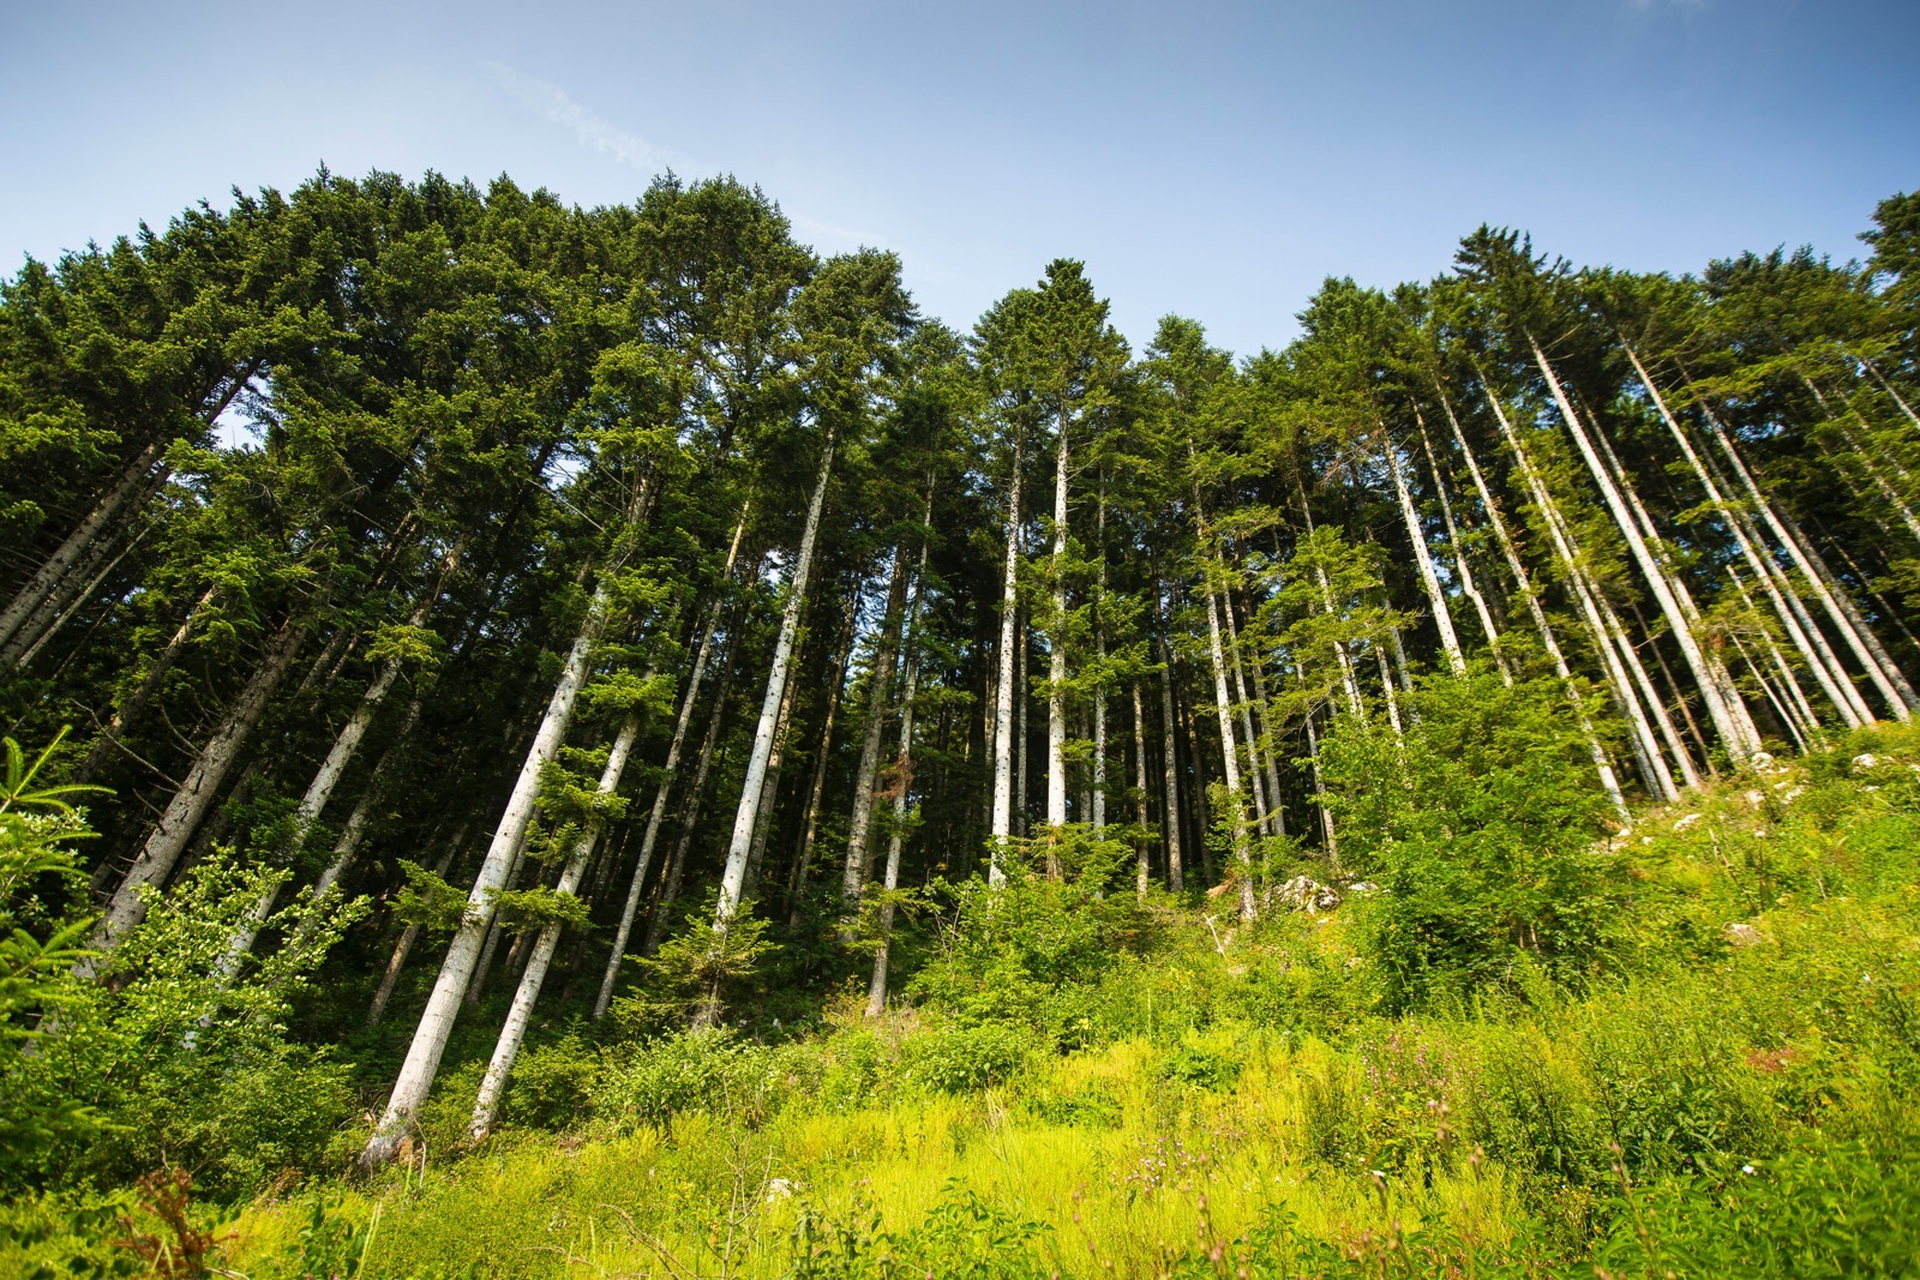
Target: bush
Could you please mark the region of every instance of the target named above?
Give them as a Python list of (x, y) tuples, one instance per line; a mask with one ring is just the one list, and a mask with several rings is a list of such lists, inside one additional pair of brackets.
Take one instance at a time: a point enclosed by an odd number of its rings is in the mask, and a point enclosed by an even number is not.
[(1022, 1026), (1005, 1023), (985, 1023), (977, 1025), (948, 1027), (915, 1036), (903, 1048), (904, 1077), (937, 1091), (958, 1094), (1006, 1084), (1014, 1079), (1034, 1052), (1050, 1052), (1053, 1046)]
[(1403, 1009), (1442, 993), (1460, 994), (1508, 984), (1523, 957), (1561, 982), (1581, 977), (1605, 954), (1619, 917), (1625, 878), (1615, 858), (1593, 848), (1609, 810), (1563, 692), (1553, 680), (1505, 684), (1484, 670), (1464, 677), (1429, 676), (1412, 692), (1404, 736), (1369, 720), (1342, 718), (1323, 746), (1320, 763), (1342, 834), (1341, 851), (1353, 871), (1377, 879), (1383, 890), (1364, 905), (1368, 948), (1390, 1009)]

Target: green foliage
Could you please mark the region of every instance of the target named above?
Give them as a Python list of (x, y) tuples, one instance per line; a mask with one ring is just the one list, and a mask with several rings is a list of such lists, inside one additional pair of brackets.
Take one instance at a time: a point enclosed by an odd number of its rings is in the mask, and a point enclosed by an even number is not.
[(467, 910), (469, 898), (434, 872), (405, 859), (399, 859), (398, 863), (405, 877), (405, 886), (395, 898), (393, 912), (396, 918), (432, 932), (451, 931), (460, 924)]
[(1049, 1252), (1046, 1228), (985, 1201), (969, 1188), (952, 1184), (916, 1227), (896, 1234), (882, 1230), (880, 1215), (857, 1203), (844, 1215), (832, 1218), (803, 1205), (797, 1214), (790, 1244), (792, 1259), (786, 1280), (881, 1280), (932, 1275), (968, 1280), (1018, 1280), (1044, 1273)]
[(1390, 1005), (1399, 1009), (1442, 993), (1461, 993), (1502, 985), (1522, 991), (1525, 965), (1537, 966), (1558, 982), (1577, 979), (1606, 955), (1624, 903), (1625, 876), (1618, 859), (1596, 844), (1605, 830), (1606, 803), (1581, 760), (1585, 747), (1563, 693), (1551, 680), (1506, 684), (1484, 669), (1463, 678), (1429, 676), (1407, 698), (1408, 724), (1400, 735), (1373, 721), (1341, 718), (1323, 746), (1320, 764), (1343, 835), (1341, 855), (1352, 871), (1378, 880), (1382, 890), (1368, 906), (1371, 955)]

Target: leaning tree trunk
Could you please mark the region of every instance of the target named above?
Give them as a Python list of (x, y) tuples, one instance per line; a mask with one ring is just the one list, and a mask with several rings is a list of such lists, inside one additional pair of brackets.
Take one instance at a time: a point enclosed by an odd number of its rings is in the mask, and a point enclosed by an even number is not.
[[(1746, 491), (1754, 507), (1820, 602), (1837, 632), (1871, 676), (1879, 668), (1870, 649), (1852, 624), (1848, 611), (1842, 608), (1834, 592), (1812, 563), (1810, 549), (1797, 537), (1760, 488), (1755, 477), (1733, 444), (1727, 429), (1709, 416), (1714, 429), (1712, 434)], [(1898, 699), (1897, 693), (1888, 698), (1890, 705)], [(1836, 675), (1845, 676), (1835, 665)]]
[[(199, 755), (96, 925), (90, 946), (94, 952), (111, 952), (125, 932), (143, 920), (147, 907), (140, 890), (163, 885), (210, 808), (245, 743), (286, 674), (307, 633), (307, 624), (287, 621), (269, 644), (261, 663)], [(104, 956), (95, 954), (76, 963), (75, 975), (87, 979), (96, 973)]]
[[(409, 923), (397, 941), (370, 1007), (366, 1026), (371, 1030), (379, 1024), (389, 1003), (407, 959), (422, 929), (420, 923)], [(462, 844), (469, 824), (463, 820), (456, 829), (441, 857), (432, 869), (436, 876), (445, 876)]]
[(1712, 667), (1694, 632), (1692, 622), (1674, 594), (1668, 577), (1640, 532), (1617, 483), (1596, 450), (1565, 389), (1536, 340), (1527, 335), (1534, 357), (1577, 448), (1599, 487), (1613, 519), (1662, 610), (1724, 746), (1737, 763), (1744, 762), (1756, 748), (1729, 702), (1724, 684), (1715, 679)]
[(997, 887), (1005, 883), (1008, 846), (1013, 830), (1015, 732), (1016, 646), (1018, 639), (1018, 573), (1020, 548), (1023, 442), (1016, 438), (1012, 461), (1003, 580), (998, 676), (993, 743), (994, 784), (990, 828), (989, 883)]
[(162, 465), (157, 482), (152, 478), (163, 447), (157, 441), (147, 446), (132, 460), (113, 485), (0, 612), (0, 647), (14, 647), (20, 632), (36, 614), (42, 613), (63, 582), (75, 573), (95, 543), (134, 499), (164, 483), (169, 470)]
[[(544, 924), (525, 967), (479, 1091), (468, 1133), (474, 1141), (485, 1137), (491, 1126), (564, 927), (558, 920)], [(637, 707), (630, 710), (612, 744), (596, 790), (596, 811), (576, 843), (555, 889), (559, 895), (574, 896), (606, 826), (603, 805), (615, 795), (643, 721), (643, 712)]]
[[(1239, 635), (1235, 620), (1230, 587), (1223, 583), (1219, 596), (1226, 629), (1227, 651), (1241, 732), (1243, 736), (1247, 755), (1247, 778), (1251, 785), (1256, 811), (1256, 824), (1263, 835), (1277, 835), (1272, 826), (1273, 813), (1263, 778), (1261, 755), (1252, 717), (1250, 696), (1241, 661)], [(1225, 566), (1223, 561), (1220, 566), (1224, 576)], [(1274, 804), (1278, 804), (1276, 787)]]
[(74, 783), (83, 784), (98, 774), (119, 744), (121, 736), (140, 719), (183, 651), (201, 611), (211, 602), (218, 590), (217, 585), (208, 588), (191, 608), (161, 653), (157, 655), (124, 703), (113, 714), (101, 736), (92, 746), (73, 776)]
[(572, 645), (469, 896), (467, 909), (452, 941), (401, 1068), (384, 1115), (359, 1157), (361, 1170), (371, 1172), (389, 1161), (414, 1124), (414, 1119), (428, 1095), (482, 947), (494, 919), (495, 899), (524, 844), (533, 817), (541, 770), (556, 757), (570, 725), (577, 698), (587, 676), (591, 651), (605, 622), (610, 605), (609, 588), (604, 581), (595, 594), (582, 627)]
[(732, 656), (729, 652), (721, 681), (717, 688), (696, 761), (695, 771), (682, 804), (678, 833), (652, 911), (642, 951), (649, 956), (655, 953), (667, 927), (669, 910), (679, 899), (687, 857), (696, 829), (706, 793), (706, 785), (715, 755), (725, 724), (725, 713), (730, 694), (733, 675)]
[[(1729, 531), (1750, 569), (1769, 592), (1790, 638), (1850, 727), (1856, 726), (1866, 709), (1855, 694), (1850, 698), (1842, 694), (1831, 673), (1839, 670), (1841, 680), (1846, 679), (1836, 662), (1831, 671), (1826, 664), (1833, 659), (1829, 649), (1824, 661), (1780, 595), (1769, 569), (1762, 561), (1762, 553), (1748, 534), (1743, 520), (1733, 510), (1686, 434), (1669, 409), (1664, 398), (1632, 346), (1623, 340), (1622, 346), (1655, 407)], [(1852, 693), (1850, 680), (1846, 692)]]
[[(687, 689), (677, 716), (660, 780), (649, 815), (626, 896), (622, 906), (604, 976), (594, 1004), (593, 1019), (599, 1022), (608, 1010), (640, 902), (687, 733), (725, 603), (723, 594), (712, 603), (688, 679)], [(720, 580), (722, 587), (731, 580), (748, 516), (748, 507), (743, 504)]]
[(1616, 700), (1629, 721), (1644, 782), (1657, 800), (1670, 803), (1678, 798), (1678, 790), (1642, 703), (1634, 688), (1621, 655), (1596, 601), (1595, 594), (1570, 537), (1569, 527), (1499, 403), (1488, 388), (1488, 395), (1508, 444), (1568, 579), (1568, 588), (1580, 610)]
[(1233, 854), (1237, 865), (1240, 915), (1243, 920), (1252, 920), (1257, 915), (1251, 851), (1246, 828), (1246, 816), (1232, 720), (1231, 699), (1228, 686), (1216, 595), (1210, 582), (1207, 589), (1210, 654), (1214, 677), (1216, 707), (1223, 751), (1223, 761), (1232, 829)]
[(1468, 554), (1462, 540), (1442, 473), (1423, 417), (1416, 406), (1414, 412), (1424, 454), (1434, 477), (1435, 491), (1441, 510), (1462, 592), (1474, 606), (1487, 638), (1489, 649), (1506, 686), (1511, 687), (1514, 682), (1511, 670), (1501, 648), (1499, 632), (1486, 599), (1475, 582)]
[(1439, 581), (1433, 559), (1399, 460), (1398, 447), (1382, 426), (1384, 449), (1403, 520), (1414, 552), (1422, 583), (1429, 600), (1439, 637), (1453, 674), (1459, 676), (1466, 673), (1466, 662), (1452, 619), (1448, 603)]
[[(1512, 538), (1446, 395), (1435, 385), (1456, 442), (1460, 448), (1487, 519), (1534, 622), (1543, 647), (1548, 654), (1567, 697), (1573, 707), (1600, 781), (1623, 825), (1632, 821), (1615, 771), (1588, 714), (1568, 664)], [(1488, 389), (1488, 398), (1504, 423), (1504, 414)]]
[(779, 711), (785, 696), (791, 661), (812, 568), (812, 562), (836, 444), (830, 429), (824, 442), (817, 481), (810, 500), (804, 529), (789, 587), (789, 594), (768, 674), (765, 695), (745, 775), (713, 921), (716, 933), (724, 933), (730, 926), (740, 902), (767, 769), (772, 752)]

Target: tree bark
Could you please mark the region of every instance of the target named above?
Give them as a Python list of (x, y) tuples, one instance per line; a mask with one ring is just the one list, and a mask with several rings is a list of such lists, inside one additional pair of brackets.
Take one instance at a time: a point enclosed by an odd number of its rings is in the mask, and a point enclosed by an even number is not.
[(556, 756), (570, 726), (577, 697), (587, 675), (591, 651), (606, 620), (611, 597), (604, 581), (596, 592), (580, 632), (576, 636), (471, 891), (465, 915), (454, 936), (381, 1121), (358, 1159), (362, 1170), (369, 1173), (386, 1163), (398, 1148), (430, 1090), (486, 935), (494, 922), (495, 898), (523, 847), (533, 815), (541, 769)]
[(1022, 512), (1023, 441), (1016, 436), (1013, 454), (1003, 579), (998, 681), (996, 693), (995, 730), (993, 737), (994, 783), (990, 830), (989, 884), (997, 887), (1005, 883), (1008, 847), (1013, 831), (1014, 779), (1014, 719), (1016, 683), (1015, 665), (1018, 624), (1018, 574)]
[(1459, 676), (1466, 673), (1466, 663), (1426, 538), (1400, 463), (1397, 445), (1382, 425), (1385, 453), (1401, 512), (1415, 557), (1423, 586), (1428, 597), (1442, 646), (1453, 674)]
[(740, 903), (754, 830), (758, 817), (762, 788), (772, 751), (780, 707), (785, 696), (791, 660), (812, 567), (812, 560), (833, 461), (835, 438), (830, 428), (823, 444), (821, 461), (791, 579), (788, 598), (769, 671), (761, 713), (747, 767), (713, 921), (716, 932), (726, 932)]
[(875, 637), (872, 661), (868, 675), (867, 716), (856, 777), (842, 887), (842, 902), (849, 907), (858, 902), (869, 875), (875, 786), (902, 624), (902, 612), (906, 606), (908, 570), (904, 545), (894, 547), (885, 612)]

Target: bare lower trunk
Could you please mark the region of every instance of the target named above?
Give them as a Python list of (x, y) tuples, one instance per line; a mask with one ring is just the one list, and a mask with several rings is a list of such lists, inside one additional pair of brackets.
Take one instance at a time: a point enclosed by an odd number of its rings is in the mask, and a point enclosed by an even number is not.
[(1745, 762), (1754, 749), (1750, 734), (1728, 702), (1726, 682), (1718, 680), (1694, 632), (1693, 624), (1672, 590), (1672, 583), (1641, 533), (1612, 474), (1596, 450), (1559, 379), (1540, 347), (1529, 337), (1535, 361), (1545, 379), (1562, 416), (1619, 529), (1664, 615), (1698, 688), (1723, 744), (1736, 763)]
[[(1175, 893), (1184, 892), (1184, 865), (1181, 824), (1182, 809), (1179, 789), (1178, 738), (1172, 687), (1171, 658), (1166, 642), (1163, 625), (1155, 628), (1155, 639), (1159, 649), (1161, 709), (1162, 713), (1164, 782), (1163, 829), (1169, 890)], [(1155, 581), (1155, 612), (1160, 612), (1158, 579)]]
[(1013, 831), (1014, 785), (1014, 721), (1016, 685), (1015, 663), (1018, 638), (1018, 573), (1020, 542), (1023, 447), (1016, 438), (1010, 484), (1006, 545), (1002, 585), (1002, 602), (998, 677), (993, 741), (994, 783), (990, 827), (989, 883), (995, 886), (1005, 884), (1007, 847)]
[(905, 602), (908, 573), (904, 546), (895, 546), (885, 613), (874, 641), (873, 657), (868, 677), (867, 717), (859, 763), (856, 774), (848, 844), (843, 873), (842, 900), (850, 906), (858, 901), (869, 875), (876, 781)]
[(1384, 449), (1402, 516), (1416, 560), (1423, 586), (1428, 597), (1441, 643), (1453, 674), (1462, 676), (1466, 670), (1465, 660), (1452, 620), (1448, 602), (1440, 584), (1430, 550), (1401, 467), (1397, 445), (1382, 429), (1386, 437)]
[(1065, 748), (1068, 735), (1066, 721), (1067, 648), (1065, 562), (1068, 529), (1069, 461), (1067, 419), (1063, 412), (1058, 428), (1053, 538), (1051, 560), (1052, 592), (1052, 624), (1049, 639), (1047, 772), (1048, 874), (1057, 877), (1060, 873), (1057, 845), (1067, 820), (1068, 779), (1066, 775)]
[(1227, 650), (1241, 733), (1246, 751), (1246, 776), (1251, 785), (1256, 812), (1254, 821), (1263, 835), (1274, 835), (1272, 804), (1268, 797), (1261, 765), (1260, 751), (1252, 717), (1251, 699), (1240, 655), (1239, 634), (1234, 615), (1230, 589), (1223, 586), (1219, 594), (1221, 608), (1226, 628)]
[(1209, 583), (1207, 590), (1210, 655), (1214, 674), (1215, 694), (1232, 827), (1232, 847), (1237, 869), (1240, 913), (1242, 920), (1251, 920), (1257, 915), (1251, 852), (1246, 826), (1243, 795), (1232, 722), (1231, 701), (1227, 680), (1216, 595)]
[(643, 945), (643, 951), (650, 956), (655, 952), (664, 934), (670, 909), (679, 899), (687, 857), (700, 815), (711, 766), (723, 728), (733, 672), (729, 664), (717, 689), (697, 759), (695, 773), (683, 802), (679, 833), (672, 851)]
[[(898, 887), (913, 771), (912, 750), (913, 719), (919, 669), (916, 628), (928, 554), (928, 541), (923, 540), (913, 602), (903, 625), (901, 647), (909, 652), (901, 701), (898, 747), (893, 778), (888, 782), (892, 795), (892, 818), (883, 886), (889, 895)], [(894, 905), (890, 895), (880, 902), (878, 924), (880, 940), (870, 981), (867, 1017), (876, 1019), (885, 1011)]]
[(1474, 580), (1470, 559), (1464, 546), (1447, 491), (1446, 481), (1441, 471), (1424, 419), (1416, 407), (1415, 414), (1424, 453), (1435, 481), (1435, 493), (1440, 505), (1462, 592), (1473, 604), (1488, 641), (1489, 649), (1506, 685), (1510, 688), (1514, 682), (1510, 668), (1501, 649), (1499, 632), (1486, 599)]
[[(489, 1132), (561, 935), (562, 925), (557, 921), (544, 924), (530, 954), (477, 1097), (469, 1128), (469, 1136), (477, 1141)], [(627, 715), (611, 746), (595, 795), (603, 804), (616, 794), (644, 718), (637, 706)], [(576, 843), (556, 885), (557, 894), (574, 897), (605, 829), (604, 809), (599, 807)]]
[[(1577, 717), (1600, 780), (1623, 826), (1632, 820), (1616, 774), (1588, 714), (1577, 685), (1512, 538), (1450, 404), (1442, 391), (1439, 396), (1455, 439), (1462, 453), (1489, 523), (1532, 618), (1543, 645)], [(1487, 398), (1506, 430), (1505, 415), (1490, 387), (1485, 389)]]
[(818, 476), (809, 504), (805, 525), (788, 588), (788, 597), (769, 670), (761, 712), (747, 766), (716, 907), (714, 931), (725, 932), (740, 904), (765, 776), (773, 749), (780, 708), (784, 699), (812, 564), (813, 555), (831, 471), (835, 442), (830, 430), (824, 441)]
[(789, 932), (799, 930), (810, 868), (811, 852), (818, 834), (837, 712), (843, 698), (857, 629), (855, 615), (860, 592), (857, 588), (848, 598), (842, 624), (843, 641), (835, 659), (828, 701), (818, 741), (814, 748), (814, 763), (805, 818), (788, 888)]
[[(367, 1023), (369, 1029), (377, 1026), (382, 1019), (407, 959), (421, 931), (420, 924), (412, 923), (405, 928), (396, 944), (370, 1007)], [(456, 829), (445, 850), (433, 869), (436, 875), (445, 876), (461, 847), (469, 824), (463, 821)]]
[[(246, 741), (287, 672), (307, 633), (306, 625), (288, 621), (269, 644), (259, 666), (197, 758), (98, 922), (90, 946), (98, 952), (110, 952), (127, 930), (144, 919), (146, 908), (141, 889), (162, 887), (210, 808)], [(91, 957), (77, 963), (73, 972), (83, 978), (92, 977), (104, 957)]]
[(1149, 788), (1146, 758), (1146, 740), (1144, 720), (1144, 703), (1137, 678), (1131, 685), (1133, 709), (1133, 741), (1135, 768), (1134, 786), (1136, 794), (1137, 822), (1140, 832), (1136, 839), (1136, 895), (1142, 899), (1146, 896), (1150, 881), (1150, 863), (1148, 834), (1151, 825), (1148, 800)]
[(581, 630), (573, 643), (471, 891), (465, 915), (454, 936), (381, 1121), (358, 1159), (363, 1171), (370, 1172), (388, 1162), (406, 1136), (430, 1090), (486, 936), (494, 921), (495, 899), (524, 844), (533, 815), (541, 770), (556, 756), (570, 726), (576, 700), (587, 675), (591, 651), (604, 624), (611, 600), (604, 583), (596, 592)]

